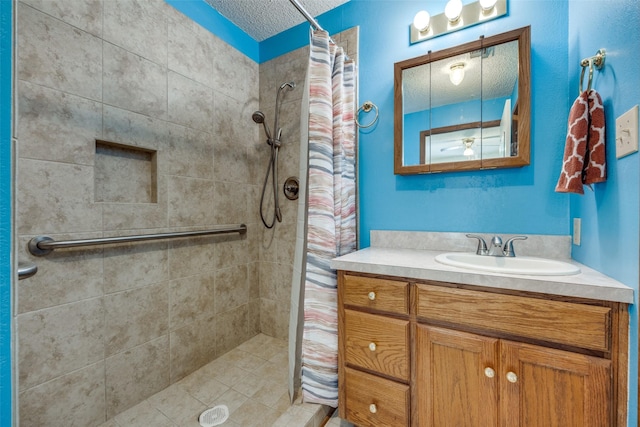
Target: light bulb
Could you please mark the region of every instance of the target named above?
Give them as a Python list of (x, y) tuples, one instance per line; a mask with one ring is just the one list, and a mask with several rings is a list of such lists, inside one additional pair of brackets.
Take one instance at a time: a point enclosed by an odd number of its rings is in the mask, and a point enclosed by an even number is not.
[(445, 11), (444, 12), (449, 21), (453, 22), (457, 21), (460, 17), (462, 11), (463, 5), (461, 0), (449, 0), (445, 7)]
[(422, 32), (426, 31), (429, 27), (430, 23), (430, 15), (428, 12), (424, 11), (419, 11), (415, 16), (413, 20), (413, 24), (416, 29), (421, 32)]
[(479, 3), (483, 11), (485, 11), (485, 12), (490, 10), (494, 7), (497, 2), (497, 0), (479, 0)]
[(473, 156), (474, 154), (474, 152), (472, 148), (469, 147), (465, 149), (463, 153), (464, 156)]
[(464, 64), (462, 63), (453, 64), (450, 68), (449, 78), (452, 84), (456, 85), (457, 86), (463, 81), (465, 74), (464, 68)]

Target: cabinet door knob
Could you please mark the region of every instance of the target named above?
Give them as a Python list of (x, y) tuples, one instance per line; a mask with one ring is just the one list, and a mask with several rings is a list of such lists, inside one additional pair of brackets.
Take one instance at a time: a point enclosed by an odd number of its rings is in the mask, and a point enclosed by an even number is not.
[(377, 346), (376, 345), (374, 342), (371, 342), (369, 345), (370, 352), (371, 351), (373, 352), (376, 351)]
[(491, 367), (487, 367), (484, 369), (484, 373), (486, 377), (490, 378), (494, 378), (495, 374), (495, 373), (494, 369), (490, 368)]
[(518, 379), (517, 375), (513, 372), (508, 372), (506, 375), (507, 380), (512, 383), (516, 383), (518, 380)]
[(369, 300), (374, 301), (376, 298), (376, 293), (372, 291), (373, 292), (369, 292), (368, 295)]
[(376, 404), (371, 403), (369, 407), (369, 411), (373, 414), (377, 413), (377, 408)]

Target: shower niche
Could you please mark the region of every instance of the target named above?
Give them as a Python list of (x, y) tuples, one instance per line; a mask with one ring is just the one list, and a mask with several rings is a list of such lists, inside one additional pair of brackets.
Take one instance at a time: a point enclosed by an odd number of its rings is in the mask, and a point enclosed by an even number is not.
[(115, 142), (100, 140), (96, 140), (95, 151), (95, 173), (94, 177), (95, 195), (95, 202), (124, 203), (157, 203), (157, 151), (140, 147)]

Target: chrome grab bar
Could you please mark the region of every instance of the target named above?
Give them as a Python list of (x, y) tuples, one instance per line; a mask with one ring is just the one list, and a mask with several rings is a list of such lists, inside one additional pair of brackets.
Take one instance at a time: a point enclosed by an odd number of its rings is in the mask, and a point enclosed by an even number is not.
[(125, 243), (145, 241), (191, 237), (213, 235), (234, 233), (245, 234), (248, 227), (244, 224), (226, 225), (218, 228), (206, 230), (139, 235), (88, 239), (83, 239), (63, 241), (56, 241), (48, 236), (36, 236), (29, 241), (28, 246), (30, 253), (36, 256), (44, 256), (56, 249), (92, 246), (119, 243)]
[(18, 279), (21, 280), (26, 279), (36, 274), (38, 270), (38, 269), (37, 265), (33, 264), (24, 265), (19, 263), (18, 268)]

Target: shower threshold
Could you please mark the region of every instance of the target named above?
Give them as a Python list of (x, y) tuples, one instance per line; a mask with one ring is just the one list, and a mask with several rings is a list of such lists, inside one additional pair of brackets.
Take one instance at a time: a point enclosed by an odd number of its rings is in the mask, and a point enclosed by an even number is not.
[(259, 334), (179, 381), (104, 423), (99, 427), (137, 427), (160, 426), (199, 427), (198, 417), (208, 408), (224, 405), (229, 409), (229, 418), (219, 426), (227, 427), (322, 427), (331, 415), (333, 408), (317, 404), (301, 403), (299, 399), (291, 405), (288, 392), (288, 347), (286, 341)]

